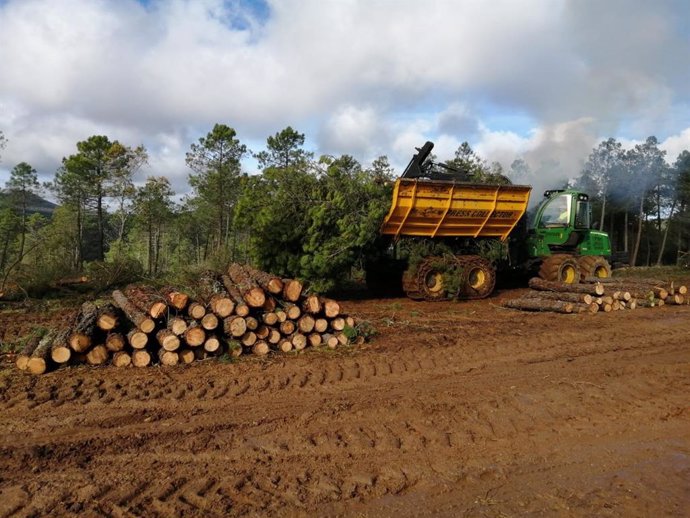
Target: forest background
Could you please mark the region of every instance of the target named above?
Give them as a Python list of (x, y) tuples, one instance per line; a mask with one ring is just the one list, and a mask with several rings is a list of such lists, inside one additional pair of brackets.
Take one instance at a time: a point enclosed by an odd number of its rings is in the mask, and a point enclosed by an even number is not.
[[(148, 150), (98, 134), (76, 143), (76, 151), (66, 155), (51, 181), (40, 185), (36, 171), (28, 161), (12, 165), (10, 177), (0, 192), (0, 292), (10, 287), (28, 295), (41, 295), (62, 278), (84, 274), (102, 287), (146, 278), (166, 283), (208, 268), (219, 268), (231, 261), (247, 262), (279, 275), (310, 280), (318, 290), (326, 290), (362, 277), (364, 262), (390, 205), (393, 179), (399, 174), (384, 155), (365, 166), (349, 155), (316, 157), (304, 148), (305, 136), (289, 126), (267, 139), (265, 149), (254, 153), (241, 143), (234, 128), (219, 123), (192, 145), (186, 155), (190, 192), (180, 197), (161, 170), (136, 186), (135, 181), (147, 166)], [(688, 264), (690, 207), (690, 151), (684, 150), (676, 157), (668, 157), (652, 135), (646, 141), (627, 149), (614, 138), (605, 139), (584, 158), (582, 171), (562, 171), (562, 181), (548, 188), (574, 187), (591, 194), (596, 226), (610, 233), (613, 251), (626, 252), (632, 265)], [(488, 164), (465, 141), (445, 164), (467, 172), (470, 181), (492, 183), (498, 181), (541, 186), (545, 171), (557, 169), (559, 164), (543, 163), (534, 169), (519, 157), (506, 170), (497, 162)], [(242, 159), (252, 155), (260, 169), (255, 175), (242, 170)], [(0, 131), (0, 159), (6, 140)]]

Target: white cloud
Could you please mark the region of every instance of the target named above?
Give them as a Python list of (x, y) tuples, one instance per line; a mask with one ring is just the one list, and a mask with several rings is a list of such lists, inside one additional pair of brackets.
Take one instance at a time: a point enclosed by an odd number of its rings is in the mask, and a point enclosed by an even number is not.
[[(259, 142), (288, 125), (309, 133), (319, 152), (350, 153), (365, 161), (384, 153), (402, 167), (425, 139), (435, 140), (438, 158), (450, 157), (461, 141), (468, 140), (489, 160), (510, 161), (511, 152), (535, 159), (554, 158), (570, 171), (600, 135), (642, 139), (654, 133), (672, 149), (685, 146), (690, 106), (690, 44), (681, 22), (690, 18), (690, 3), (679, 1), (516, 0), (369, 1), (271, 0), (268, 20), (257, 20), (239, 7), (242, 3), (217, 0), (157, 0), (145, 7), (134, 0), (9, 0), (0, 4), (0, 128), (10, 141), (2, 159), (4, 168), (25, 159), (49, 173), (89, 134), (104, 134), (132, 145), (144, 142), (151, 153), (150, 174), (169, 174), (178, 190), (185, 187), (184, 151), (218, 121), (234, 126), (243, 142)], [(523, 113), (534, 125), (511, 129), (486, 125), (494, 113)], [(228, 21), (238, 17), (248, 22), (240, 28)]]

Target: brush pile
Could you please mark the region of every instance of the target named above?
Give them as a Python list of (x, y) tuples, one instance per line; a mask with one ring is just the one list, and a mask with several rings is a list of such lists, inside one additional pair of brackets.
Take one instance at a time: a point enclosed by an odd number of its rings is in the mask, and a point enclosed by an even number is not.
[(567, 314), (608, 312), (641, 308), (657, 308), (666, 305), (681, 305), (690, 303), (690, 299), (687, 295), (688, 290), (685, 285), (676, 286), (672, 283), (650, 279), (586, 278), (579, 284), (563, 284), (544, 280), (540, 278), (533, 278), (528, 282), (531, 290), (520, 298), (504, 302), (504, 307), (528, 311), (547, 311)]
[(364, 337), (358, 335), (354, 319), (344, 314), (339, 303), (334, 300), (307, 293), (301, 281), (282, 278), (233, 262), (226, 273), (207, 272), (200, 278), (195, 295), (170, 287), (159, 290), (143, 286), (134, 286), (112, 292), (112, 301), (98, 306), (92, 302), (85, 302), (64, 328), (49, 330), (42, 335), (34, 334), (27, 341), (16, 362), (19, 369), (35, 374), (42, 374), (55, 367), (78, 363), (93, 365), (111, 364), (120, 367), (130, 366), (143, 367), (153, 364), (174, 365), (226, 354), (235, 357), (245, 354), (265, 355), (271, 352), (287, 352), (322, 346), (330, 348), (364, 342)]

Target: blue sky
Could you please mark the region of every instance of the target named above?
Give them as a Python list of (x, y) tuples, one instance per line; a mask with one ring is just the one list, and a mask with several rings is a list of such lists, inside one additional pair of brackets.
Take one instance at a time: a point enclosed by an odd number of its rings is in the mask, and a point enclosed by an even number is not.
[[(9, 141), (0, 155), (0, 186), (15, 163), (26, 160), (37, 168), (44, 180), (51, 177), (63, 157), (74, 152), (76, 142), (101, 133), (130, 145), (144, 144), (150, 152), (150, 164), (138, 175), (169, 175), (178, 194), (187, 190), (184, 153), (218, 121), (233, 126), (248, 147), (259, 152), (266, 138), (289, 125), (306, 134), (309, 148), (317, 154), (351, 154), (366, 164), (383, 153), (400, 169), (424, 140), (435, 140), (438, 158), (449, 158), (461, 142), (468, 140), (487, 161), (498, 161), (506, 167), (516, 158), (525, 158), (536, 170), (543, 162), (558, 163), (558, 168), (540, 170), (544, 186), (576, 174), (589, 152), (602, 138), (617, 137), (628, 146), (656, 134), (671, 161), (683, 149), (690, 149), (690, 3), (683, 0), (642, 1), (638, 0), (430, 0), (267, 0), (0, 0), (0, 129)], [(251, 172), (256, 164), (249, 158), (243, 166)]]

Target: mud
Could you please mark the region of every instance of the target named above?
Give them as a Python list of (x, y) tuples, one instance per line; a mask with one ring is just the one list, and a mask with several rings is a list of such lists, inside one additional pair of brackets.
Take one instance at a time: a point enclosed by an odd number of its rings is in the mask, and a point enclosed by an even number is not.
[(690, 499), (690, 306), (589, 315), (528, 314), (501, 309), (500, 299), (518, 294), (515, 290), (484, 301), (457, 303), (417, 303), (404, 299), (348, 301), (344, 305), (348, 312), (371, 321), (380, 333), (375, 341), (355, 350), (317, 351), (230, 363), (202, 362), (185, 367), (140, 369), (72, 368), (36, 378), (27, 376), (4, 364), (0, 373), (0, 516), (225, 516), (229, 515), (354, 516), (687, 516)]

